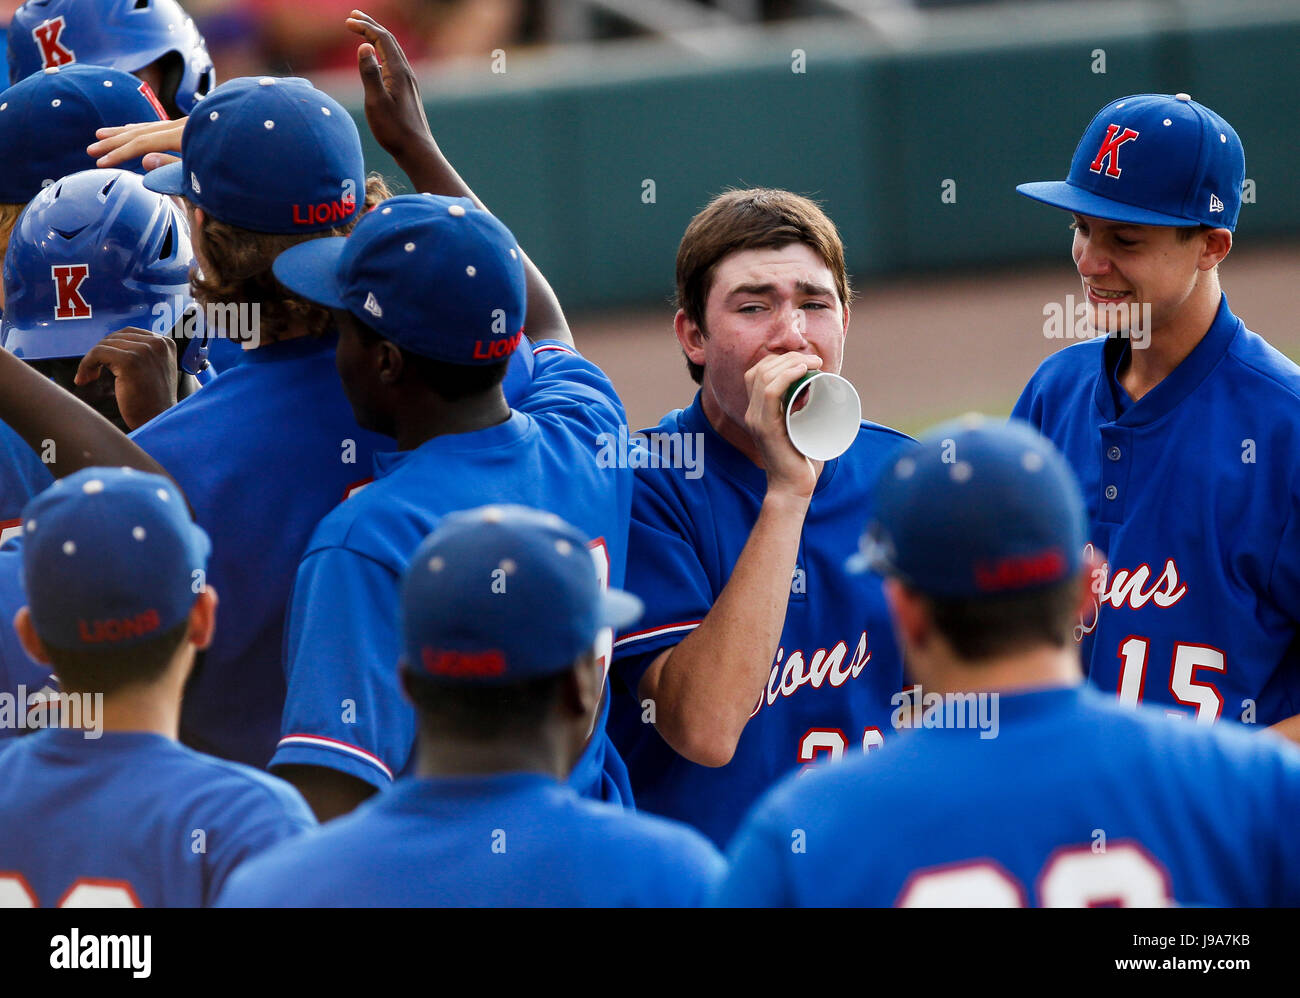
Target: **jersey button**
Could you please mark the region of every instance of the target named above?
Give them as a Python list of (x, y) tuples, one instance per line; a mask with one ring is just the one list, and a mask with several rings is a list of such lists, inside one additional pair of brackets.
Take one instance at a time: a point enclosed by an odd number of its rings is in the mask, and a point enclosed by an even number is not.
[(1108, 485), (1105, 491), (1105, 496), (1107, 500), (1113, 500), (1117, 498), (1118, 492), (1117, 486), (1112, 485)]
[(1107, 457), (1112, 461), (1116, 461), (1120, 460), (1122, 453), (1121, 449), (1117, 446), (1111, 446), (1107, 452)]

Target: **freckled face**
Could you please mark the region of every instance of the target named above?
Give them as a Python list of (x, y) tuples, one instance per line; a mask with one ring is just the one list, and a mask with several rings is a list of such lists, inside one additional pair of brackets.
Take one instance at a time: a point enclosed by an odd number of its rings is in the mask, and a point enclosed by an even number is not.
[(724, 413), (737, 424), (742, 424), (749, 403), (744, 374), (766, 356), (791, 352), (814, 353), (822, 358), (824, 372), (840, 373), (849, 314), (838, 296), (833, 274), (812, 248), (799, 242), (776, 249), (741, 250), (726, 257), (717, 265), (705, 307), (706, 338), (696, 349), (686, 348), (689, 359), (704, 366), (704, 389), (715, 397)]

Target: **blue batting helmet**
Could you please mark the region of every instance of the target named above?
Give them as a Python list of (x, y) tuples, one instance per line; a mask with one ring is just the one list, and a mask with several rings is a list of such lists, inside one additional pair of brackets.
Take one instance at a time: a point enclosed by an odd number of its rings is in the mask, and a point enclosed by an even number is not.
[[(67, 176), (41, 191), (19, 218), (12, 233), (3, 268), (5, 304), (0, 336), (4, 348), (25, 361), (82, 356), (104, 337), (129, 325), (166, 335), (193, 310), (188, 277), (193, 257), (187, 223), (170, 199), (145, 189), (139, 175), (116, 169), (96, 169)], [(201, 339), (191, 339), (181, 365), (192, 373), (205, 350)]]
[(215, 83), (215, 73), (202, 36), (176, 0), (27, 0), (15, 13), (8, 31), (8, 59), (11, 84), (39, 71), (76, 62), (105, 66), (133, 73), (168, 55), (161, 67), (163, 81), (159, 98), (167, 105), (174, 105), (182, 114), (189, 114), (197, 100), (207, 93)]

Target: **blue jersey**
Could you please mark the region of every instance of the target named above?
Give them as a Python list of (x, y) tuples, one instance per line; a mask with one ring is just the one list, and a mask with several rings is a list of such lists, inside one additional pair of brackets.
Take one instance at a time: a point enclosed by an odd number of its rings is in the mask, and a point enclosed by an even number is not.
[(1080, 480), (1090, 519), (1090, 543), (1106, 561), (1105, 578), (1095, 580), (1093, 605), (1075, 629), (1090, 681), (1130, 704), (1150, 702), (1207, 723), (1222, 717), (1268, 725), (1300, 712), (1300, 645), (1296, 642), (1300, 608), (1300, 369), (1231, 315), (1225, 297), (1206, 336), (1168, 377), (1136, 403), (1127, 397), (1115, 376), (1127, 341), (1096, 339), (1064, 349), (1042, 362), (1013, 412), (1039, 428), (1064, 454)]
[(47, 467), (19, 435), (5, 423), (0, 420), (0, 545), (21, 531), (20, 513), (27, 502), (54, 481)]
[[(605, 374), (566, 345), (546, 341), (538, 345), (531, 389), (506, 422), (472, 433), (437, 436), (413, 450), (376, 455), (376, 480), (321, 521), (298, 571), (288, 622), (287, 652), (288, 690), (280, 743), (271, 765), (304, 764), (336, 769), (382, 789), (413, 768), (416, 724), (414, 710), (399, 688), (399, 580), (413, 553), (445, 513), (495, 502), (521, 504), (558, 514), (593, 540), (593, 556), (606, 584), (618, 588), (624, 580), (633, 473), (598, 462), (600, 435), (616, 434), (625, 419), (622, 404)], [(572, 784), (585, 794), (610, 800), (628, 800), (626, 772), (605, 735), (606, 698), (589, 746), (572, 775)]]
[(329, 823), (319, 833), (268, 852), (239, 871), (217, 903), (222, 907), (697, 907), (725, 870), (724, 860), (708, 842), (688, 828), (605, 803), (581, 799), (574, 790), (538, 773), (507, 773), (493, 776), (402, 780), (349, 815)]
[(1300, 812), (1300, 752), (1272, 735), (1253, 737), (1234, 727), (1207, 729), (1167, 719), (1154, 709), (1127, 710), (1084, 686), (1000, 696), (998, 737), (984, 739), (976, 728), (934, 728), (906, 732), (877, 755), (787, 781), (766, 797), (747, 819), (730, 850), (731, 869), (716, 901), (723, 906), (1136, 906), (1294, 906), (1300, 903), (1300, 840), (1294, 835), (1294, 816)]
[(316, 824), (309, 808), (294, 788), (262, 772), (199, 754), (160, 735), (140, 732), (104, 732), (96, 739), (79, 730), (57, 729), (29, 735), (0, 750), (0, 906), (79, 907), (193, 907), (211, 904), (233, 870), (251, 856)]
[[(720, 845), (726, 843), (747, 806), (788, 772), (818, 758), (878, 747), (887, 736), (892, 697), (902, 687), (902, 661), (877, 576), (849, 574), (844, 568), (868, 519), (868, 497), (881, 466), (910, 438), (866, 421), (846, 455), (825, 464), (806, 517), (781, 638), (766, 683), (728, 766), (707, 768), (680, 757), (644, 720), (637, 687), (649, 663), (699, 625), (722, 591), (756, 521), (766, 488), (766, 473), (715, 432), (702, 411), (698, 394), (690, 408), (669, 413), (648, 435), (648, 442), (677, 440), (684, 455), (690, 440), (703, 465), (637, 469), (627, 587), (645, 601), (646, 616), (615, 642), (614, 704), (610, 730), (628, 766), (638, 806), (693, 824)], [(649, 453), (656, 458), (664, 448), (651, 446)]]
[[(318, 521), (369, 476), (374, 454), (392, 447), (392, 439), (358, 428), (334, 366), (335, 337), (272, 343), (246, 353), (240, 364), (225, 371), (208, 386), (139, 428), (132, 436), (179, 484), (214, 545), (207, 578), (221, 599), (215, 639), (185, 693), (181, 740), (204, 751), (262, 768), (276, 746), (285, 693), (283, 657), (284, 619), (299, 560)], [(527, 384), (528, 371), (517, 364), (511, 370), (518, 391)]]
[(274, 748), (284, 693), (282, 658), (283, 620), (297, 563), (316, 523), (368, 474), (372, 452), (392, 445), (388, 438), (359, 430), (335, 369), (333, 338), (294, 340), (262, 346), (201, 390), (137, 429), (131, 437), (176, 480), (214, 544), (207, 579), (221, 599), (215, 639), (187, 688), (182, 715), (182, 740), (202, 751), (264, 767)]

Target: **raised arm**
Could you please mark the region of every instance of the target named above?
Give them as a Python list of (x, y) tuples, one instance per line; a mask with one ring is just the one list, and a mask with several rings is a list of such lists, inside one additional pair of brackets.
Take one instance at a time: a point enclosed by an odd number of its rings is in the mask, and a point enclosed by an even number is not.
[[(373, 136), (403, 170), (417, 191), (473, 199), (482, 209), (488, 210), (447, 160), (434, 139), (425, 114), (417, 80), (402, 49), (387, 29), (362, 11), (354, 10), (346, 22), (348, 28), (366, 40), (358, 49), (359, 70), (364, 89), (364, 110)], [(527, 333), (533, 340), (554, 339), (573, 345), (573, 340), (558, 299), (542, 273), (525, 253), (524, 260), (527, 282)]]
[(788, 386), (809, 370), (821, 367), (820, 357), (792, 352), (763, 358), (745, 374), (750, 400), (745, 422), (761, 453), (767, 474), (767, 486), (758, 517), (724, 588), (699, 625), (678, 644), (658, 656), (644, 673), (637, 690), (639, 698), (656, 702), (656, 728), (667, 743), (682, 756), (700, 765), (716, 767), (729, 763), (766, 683), (784, 626), (802, 529), (823, 464), (802, 456), (789, 441), (784, 428), (782, 398)]
[(40, 455), (54, 477), (63, 477), (90, 466), (122, 466), (167, 475), (166, 471), (134, 442), (91, 408), (8, 352), (0, 349), (0, 417)]

